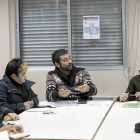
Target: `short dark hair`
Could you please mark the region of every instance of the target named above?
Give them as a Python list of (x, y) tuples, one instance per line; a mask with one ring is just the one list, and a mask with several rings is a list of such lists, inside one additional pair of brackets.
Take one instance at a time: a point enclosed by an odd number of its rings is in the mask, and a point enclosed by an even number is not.
[(59, 63), (60, 65), (60, 56), (63, 55), (67, 54), (69, 52), (67, 50), (63, 49), (58, 49), (60, 50), (56, 50), (56, 51), (52, 53), (52, 61), (55, 66), (55, 62)]
[(20, 66), (23, 62), (20, 58), (15, 58), (11, 60), (7, 65), (5, 71), (5, 73), (9, 78), (13, 73), (16, 74), (17, 78), (18, 77), (18, 73), (20, 73), (18, 70)]

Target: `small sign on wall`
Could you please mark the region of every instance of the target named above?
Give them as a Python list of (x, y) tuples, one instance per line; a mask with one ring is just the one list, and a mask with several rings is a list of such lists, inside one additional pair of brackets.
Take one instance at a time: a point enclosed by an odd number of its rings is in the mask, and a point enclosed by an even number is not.
[(100, 21), (99, 16), (83, 16), (83, 39), (100, 39)]

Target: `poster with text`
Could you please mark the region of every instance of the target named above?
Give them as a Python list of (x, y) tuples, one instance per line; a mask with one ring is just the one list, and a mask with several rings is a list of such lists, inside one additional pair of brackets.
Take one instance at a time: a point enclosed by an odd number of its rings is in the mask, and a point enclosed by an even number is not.
[(99, 16), (83, 16), (83, 39), (100, 39), (100, 21)]

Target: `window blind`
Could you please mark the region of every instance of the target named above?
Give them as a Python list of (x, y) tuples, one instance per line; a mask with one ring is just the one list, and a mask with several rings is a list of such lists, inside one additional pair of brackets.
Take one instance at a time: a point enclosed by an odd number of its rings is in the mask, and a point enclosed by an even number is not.
[(19, 10), (20, 14), (19, 15), (20, 21), (19, 26), (20, 24), (20, 57), (30, 66), (53, 66), (52, 59), (51, 61), (51, 56), (52, 52), (58, 49), (62, 48), (68, 50), (68, 34), (67, 13), (67, 0), (20, 0), (19, 3)]
[[(71, 0), (71, 15), (72, 35), (72, 51), (73, 63), (77, 66), (86, 66), (84, 67), (93, 66), (119, 66), (123, 65), (123, 58), (122, 27), (122, 0)], [(83, 39), (83, 16), (91, 16), (94, 15), (99, 15), (100, 17), (100, 39)]]

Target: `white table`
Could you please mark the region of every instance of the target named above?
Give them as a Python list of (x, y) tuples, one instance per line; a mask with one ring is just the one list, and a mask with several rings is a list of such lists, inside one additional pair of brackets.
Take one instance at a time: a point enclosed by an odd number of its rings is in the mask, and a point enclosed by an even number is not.
[(140, 122), (140, 108), (122, 108), (122, 105), (125, 103), (116, 102), (110, 111), (102, 125), (97, 134), (94, 140), (140, 140), (140, 134), (134, 132), (135, 124), (139, 122)]
[(9, 138), (7, 130), (0, 132), (0, 140), (9, 140)]
[(24, 128), (24, 132), (29, 133), (30, 135), (31, 136), (23, 139), (34, 139), (32, 140), (41, 139), (66, 139), (71, 140), (69, 139), (86, 140), (91, 140), (102, 120), (113, 102), (114, 101), (91, 101), (87, 103), (89, 104), (81, 104), (77, 106), (57, 107), (57, 113), (52, 115), (50, 114), (42, 114), (42, 112), (28, 112), (26, 111), (20, 114), (20, 123), (17, 124), (22, 124)]

